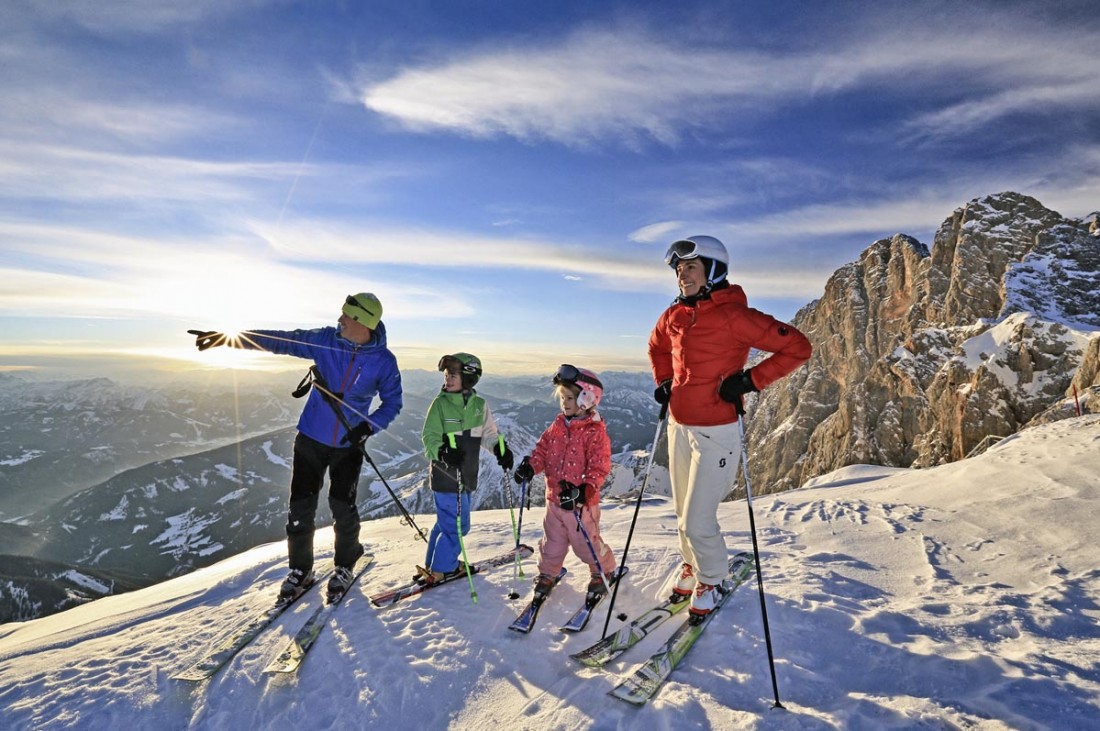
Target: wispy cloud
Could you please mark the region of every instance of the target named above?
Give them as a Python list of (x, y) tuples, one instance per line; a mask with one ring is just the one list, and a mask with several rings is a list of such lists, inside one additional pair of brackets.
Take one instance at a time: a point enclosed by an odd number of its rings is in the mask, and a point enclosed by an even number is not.
[(581, 274), (602, 279), (626, 280), (641, 283), (652, 281), (655, 268), (641, 257), (612, 250), (598, 242), (564, 242), (505, 236), (495, 237), (452, 231), (388, 224), (359, 224), (326, 220), (297, 219), (276, 227), (266, 222), (253, 222), (250, 229), (285, 260), (306, 263), (330, 263), (349, 262), (400, 264), (417, 261), (421, 266), (456, 268), (509, 269)]
[(412, 129), (448, 129), (476, 136), (509, 135), (524, 139), (548, 138), (569, 144), (583, 144), (609, 136), (626, 134), (629, 140), (644, 136), (675, 145), (684, 130), (705, 121), (707, 108), (716, 109), (711, 99), (754, 95), (753, 89), (765, 71), (783, 87), (785, 74), (798, 71), (783, 61), (766, 68), (773, 60), (759, 54), (692, 49), (691, 53), (638, 35), (584, 30), (556, 46), (504, 50), (456, 60), (436, 68), (409, 69), (364, 90), (363, 103), (372, 110), (398, 119)]
[(28, 197), (73, 201), (90, 200), (125, 201), (129, 204), (142, 199), (177, 200), (195, 203), (214, 200), (230, 201), (254, 196), (257, 190), (243, 181), (288, 181), (301, 172), (298, 166), (280, 163), (217, 162), (165, 156), (120, 154), (77, 148), (35, 145), (0, 144), (0, 192), (13, 198)]
[(628, 238), (633, 241), (646, 244), (659, 243), (667, 243), (672, 232), (682, 229), (684, 222), (680, 221), (666, 221), (647, 225), (628, 234)]
[(87, 96), (89, 90), (60, 85), (49, 86), (49, 81), (35, 71), (35, 79), (43, 86), (19, 85), (5, 85), (6, 102), (0, 110), (4, 139), (60, 144), (79, 138), (84, 146), (116, 146), (122, 141), (133, 147), (168, 143), (218, 134), (225, 135), (229, 130), (240, 131), (246, 122), (228, 113), (197, 104), (138, 98), (125, 99), (121, 98), (104, 99)]
[(224, 17), (238, 12), (276, 3), (281, 0), (190, 0), (184, 3), (173, 0), (54, 0), (46, 3), (28, 2), (13, 0), (13, 5), (26, 7), (19, 9), (26, 14), (32, 14), (44, 21), (66, 20), (105, 35), (139, 32), (152, 33), (219, 17)]
[(359, 205), (384, 195), (385, 183), (424, 174), (412, 164), (401, 168), (387, 165), (360, 166), (281, 161), (211, 160), (181, 156), (136, 154), (54, 145), (0, 141), (0, 195), (13, 199), (43, 199), (69, 204), (92, 201), (122, 206), (132, 211), (144, 204), (169, 204), (184, 208), (209, 221), (223, 217), (227, 211), (239, 211), (241, 202), (248, 201), (250, 212), (275, 210), (293, 193), (295, 184), (308, 179), (311, 194), (335, 202), (353, 198)]
[[(656, 288), (674, 288), (669, 270), (662, 260), (663, 251), (609, 247), (599, 242), (563, 242), (514, 238), (492, 238), (455, 232), (393, 228), (339, 226), (323, 221), (298, 221), (274, 231), (265, 224), (255, 226), (253, 231), (286, 260), (307, 263), (327, 262), (400, 264), (412, 261), (441, 268), (522, 270), (555, 273), (567, 278), (588, 282), (604, 291), (651, 293)], [(821, 272), (810, 263), (793, 263), (785, 267), (782, 276), (771, 276), (764, 267), (746, 272), (747, 279), (759, 286), (758, 295), (769, 297), (806, 298), (816, 296), (824, 280)]]
[(871, 236), (916, 231), (921, 232), (933, 229), (957, 207), (966, 201), (958, 196), (928, 194), (915, 195), (851, 202), (812, 204), (731, 224), (727, 228), (739, 237), (776, 239), (800, 236), (825, 236), (865, 234)]
[(17, 226), (0, 224), (0, 240), (5, 240), (5, 265), (0, 271), (0, 313), (7, 316), (141, 319), (164, 318), (238, 328), (334, 321), (345, 294), (370, 288), (383, 293), (386, 310), (407, 319), (470, 316), (476, 309), (459, 291), (444, 292), (403, 283), (400, 287), (346, 268), (309, 267), (274, 256), (260, 240), (237, 237), (198, 238), (132, 237), (57, 226)]
[[(856, 32), (834, 40), (834, 47), (760, 51), (716, 45), (709, 47), (666, 40), (655, 34), (631, 30), (578, 32), (555, 44), (483, 52), (439, 64), (402, 70), (387, 80), (365, 86), (361, 99), (370, 110), (395, 118), (414, 130), (447, 130), (477, 136), (508, 135), (523, 139), (548, 139), (571, 145), (616, 138), (632, 145), (645, 137), (673, 146), (689, 131), (723, 125), (792, 101), (884, 86), (927, 91), (927, 107), (944, 98), (944, 104), (913, 119), (913, 129), (933, 134), (946, 118), (968, 128), (1020, 111), (1035, 112), (1100, 106), (1100, 68), (1091, 49), (1100, 44), (1100, 35), (1084, 27), (1068, 34), (1024, 23), (992, 23), (984, 15), (957, 13), (860, 37)], [(966, 102), (948, 101), (962, 90), (971, 98)]]

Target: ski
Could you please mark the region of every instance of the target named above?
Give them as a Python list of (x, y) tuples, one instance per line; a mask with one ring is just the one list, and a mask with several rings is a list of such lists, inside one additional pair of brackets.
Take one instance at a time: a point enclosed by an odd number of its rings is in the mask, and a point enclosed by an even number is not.
[[(576, 633), (584, 630), (593, 612), (607, 595), (607, 591), (587, 592), (583, 606), (560, 628), (565, 632)], [(614, 585), (628, 571), (628, 567), (619, 567), (608, 578), (609, 587)]]
[(654, 696), (665, 682), (739, 585), (743, 583), (752, 571), (753, 561), (751, 554), (739, 553), (731, 561), (731, 578), (723, 583), (724, 589), (717, 606), (699, 622), (685, 621), (665, 643), (662, 647), (631, 675), (623, 679), (609, 694), (632, 704), (641, 705)]
[(678, 602), (667, 600), (653, 607), (614, 633), (603, 638), (587, 648), (571, 655), (572, 658), (589, 667), (601, 667), (631, 648), (647, 636), (657, 627), (690, 604), (688, 597)]
[[(370, 601), (377, 607), (383, 608), (391, 606), (406, 598), (418, 595), (430, 589), (438, 587), (455, 580), (465, 578), (465, 572), (447, 576), (443, 579), (429, 584), (413, 581), (407, 584), (370, 597)], [(520, 545), (518, 549), (512, 549), (505, 553), (492, 558), (480, 561), (470, 566), (471, 573), (479, 573), (484, 570), (514, 562), (518, 551), (520, 556), (526, 558), (533, 555), (533, 549), (526, 545)]]
[(244, 622), (234, 631), (228, 635), (209, 652), (189, 667), (173, 675), (174, 679), (197, 682), (210, 678), (223, 666), (254, 639), (261, 631), (269, 625), (283, 612), (304, 596), (314, 584), (325, 581), (332, 571), (329, 569), (306, 584), (298, 595), (288, 600), (277, 600), (274, 606), (264, 609), (249, 620)]
[[(535, 595), (507, 629), (525, 634), (529, 633), (532, 629), (540, 609), (549, 594), (540, 595)], [(551, 586), (551, 590), (555, 586), (562, 580), (567, 573), (567, 569), (563, 567)]]
[[(281, 653), (264, 669), (264, 673), (291, 673), (297, 670), (324, 627), (328, 617), (342, 601), (347, 594), (346, 590), (339, 595), (327, 597), (326, 602), (317, 607), (300, 630), (287, 644)], [(373, 561), (373, 554), (363, 554), (356, 563), (348, 589), (352, 587)]]

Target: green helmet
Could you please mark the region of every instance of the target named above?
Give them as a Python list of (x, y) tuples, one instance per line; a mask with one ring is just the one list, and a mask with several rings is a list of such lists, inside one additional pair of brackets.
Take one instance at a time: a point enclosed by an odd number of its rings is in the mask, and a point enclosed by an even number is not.
[(452, 354), (445, 355), (439, 360), (438, 371), (457, 370), (461, 376), (461, 385), (464, 390), (472, 389), (479, 380), (483, 372), (480, 359), (469, 353), (460, 352)]
[(362, 293), (355, 295), (348, 295), (341, 312), (372, 330), (377, 328), (382, 315), (382, 306), (377, 296), (372, 293)]

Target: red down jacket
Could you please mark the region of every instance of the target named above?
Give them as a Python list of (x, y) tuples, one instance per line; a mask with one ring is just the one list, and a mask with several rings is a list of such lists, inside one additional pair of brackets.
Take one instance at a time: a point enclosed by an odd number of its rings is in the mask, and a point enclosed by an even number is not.
[(799, 330), (747, 305), (747, 299), (740, 285), (732, 285), (713, 292), (693, 306), (677, 302), (663, 312), (649, 338), (649, 355), (655, 381), (659, 384), (668, 379), (672, 380), (670, 411), (677, 423), (693, 426), (711, 426), (736, 422), (738, 417), (733, 404), (722, 400), (718, 394), (719, 385), (724, 378), (744, 368), (752, 348), (773, 354), (752, 368), (751, 377), (758, 390), (787, 375), (808, 360), (812, 352), (811, 343)]

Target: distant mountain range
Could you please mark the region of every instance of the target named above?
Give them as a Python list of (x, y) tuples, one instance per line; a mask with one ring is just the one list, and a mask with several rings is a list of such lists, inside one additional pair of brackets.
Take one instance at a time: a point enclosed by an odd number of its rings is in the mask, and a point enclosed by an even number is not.
[[(295, 425), (302, 402), (288, 397), (296, 377), (200, 396), (189, 387), (128, 388), (103, 379), (79, 382), (29, 383), (8, 375), (1, 384), (11, 404), (21, 390), (34, 392), (15, 409), (24, 426), (0, 430), (0, 454), (18, 466), (23, 479), (54, 475), (84, 466), (88, 453), (120, 455), (119, 466), (149, 460), (72, 493), (43, 508), (0, 525), (0, 555), (19, 558), (19, 573), (0, 568), (0, 586), (11, 610), (0, 619), (21, 619), (66, 608), (30, 584), (29, 577), (60, 576), (57, 566), (94, 568), (99, 586), (114, 590), (150, 584), (215, 562), (251, 546), (283, 538)], [(403, 374), (405, 407), (390, 427), (366, 443), (375, 468), (365, 464), (360, 485), (360, 510), (365, 520), (399, 513), (382, 480), (388, 483), (425, 532), (434, 524), (433, 506), (420, 434), (427, 408), (439, 388), (439, 373), (410, 371)], [(632, 488), (638, 449), (648, 454), (658, 415), (649, 375), (641, 373), (605, 373), (606, 394), (601, 409), (617, 452), (615, 473), (604, 493), (624, 492)], [(529, 455), (539, 435), (558, 413), (549, 378), (484, 379), (481, 390), (516, 455)], [(475, 508), (500, 508), (519, 498), (491, 455), (483, 452), (481, 475), (474, 499)], [(78, 439), (84, 451), (69, 445), (54, 450), (53, 433), (57, 428), (62, 413), (68, 430), (75, 419), (96, 426)], [(44, 501), (35, 482), (16, 483), (12, 474), (4, 492), (9, 505), (34, 505)], [(226, 432), (253, 434), (274, 423), (276, 428), (241, 440), (225, 440)], [(44, 439), (35, 440), (28, 424), (51, 425)], [(531, 504), (542, 505), (542, 476), (535, 480)], [(227, 413), (242, 413), (241, 426), (226, 425)], [(323, 499), (317, 520), (321, 525), (331, 520)], [(208, 404), (215, 412), (203, 422), (198, 410)], [(86, 600), (85, 593), (70, 594), (70, 604)], [(189, 436), (182, 439), (181, 424), (192, 424)], [(19, 501), (21, 493), (34, 493), (34, 500)], [(64, 484), (79, 485), (79, 472)], [(229, 441), (197, 452), (194, 447)], [(112, 446), (112, 434), (122, 441)]]
[(190, 382), (158, 387), (124, 385), (105, 378), (74, 381), (38, 381), (11, 374), (0, 375), (0, 519), (11, 521), (49, 506), (70, 495), (133, 468), (159, 460), (191, 454), (294, 424), (300, 407), (285, 384), (278, 386), (269, 378), (235, 383), (233, 378), (220, 375), (205, 383)]
[[(931, 466), (962, 458), (1035, 422), (1100, 410), (1100, 229), (1096, 213), (1083, 220), (1068, 219), (1015, 192), (973, 199), (944, 221), (931, 247), (902, 234), (878, 241), (830, 277), (822, 297), (801, 310), (794, 322), (815, 344), (811, 362), (749, 400), (747, 431), (753, 488), (758, 494), (786, 490), (846, 465)], [(302, 404), (289, 396), (298, 376), (212, 378), (208, 382), (136, 387), (104, 379), (47, 382), (0, 374), (0, 520), (0, 621), (29, 618), (65, 608), (95, 595), (157, 582), (283, 537), (294, 426)], [(425, 413), (441, 382), (438, 372), (404, 371), (405, 407), (395, 423), (366, 443), (376, 469), (366, 464), (360, 484), (360, 510), (365, 519), (398, 514), (383, 477), (426, 532), (434, 520), (420, 433)], [(606, 394), (600, 409), (611, 434), (615, 464), (604, 498), (619, 499), (638, 490), (656, 427), (657, 411), (649, 373), (603, 373)], [(487, 377), (479, 385), (517, 457), (527, 454), (557, 412), (549, 377)], [(474, 508), (500, 508), (514, 503), (514, 485), (484, 452)], [(650, 492), (669, 494), (663, 442), (659, 441)], [(532, 505), (542, 504), (542, 477), (533, 486)], [(330, 520), (322, 506), (318, 522)]]

